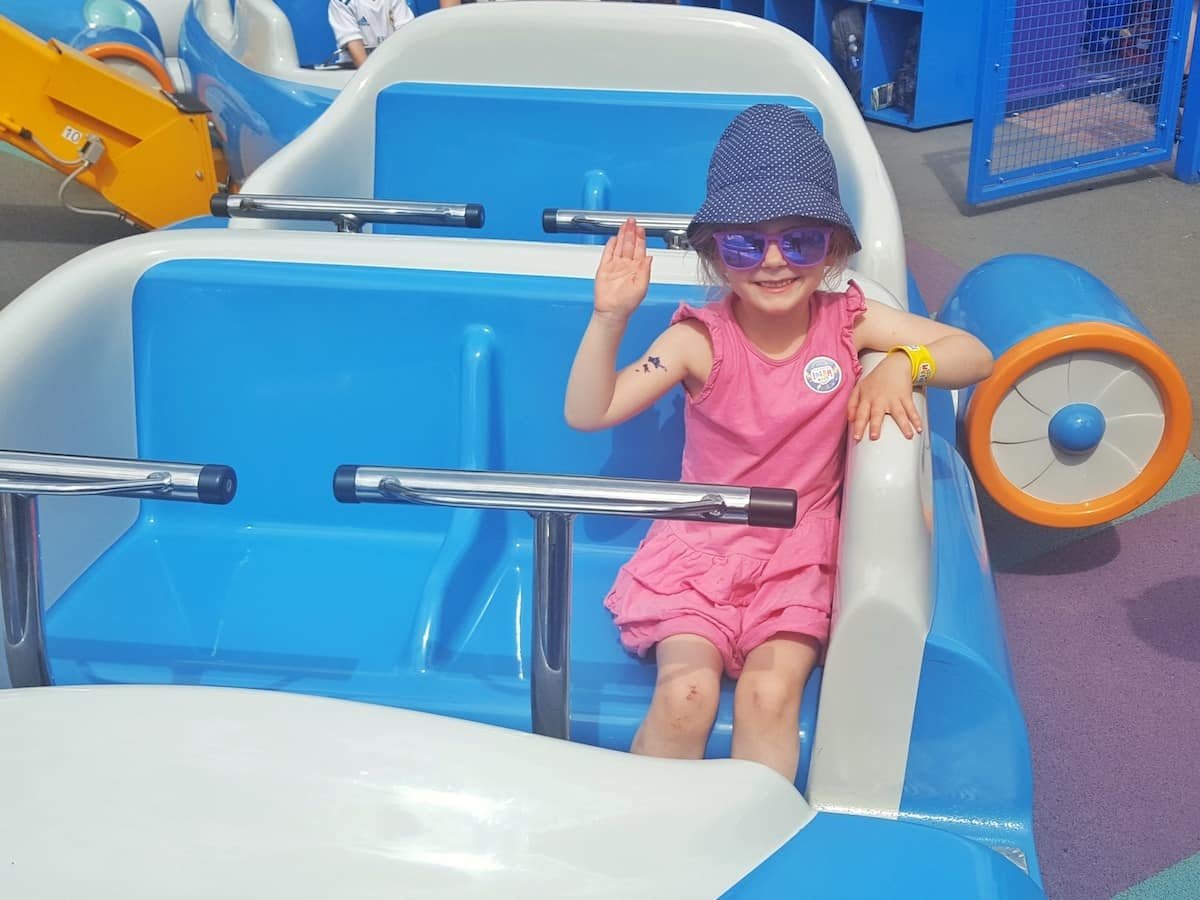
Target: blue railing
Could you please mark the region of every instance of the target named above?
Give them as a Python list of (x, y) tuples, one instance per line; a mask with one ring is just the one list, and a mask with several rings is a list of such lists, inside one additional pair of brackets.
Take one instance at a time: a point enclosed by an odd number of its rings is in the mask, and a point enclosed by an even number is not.
[(1134, 3), (1129, 0), (1003, 0), (990, 6), (985, 27), (979, 95), (972, 144), (967, 199), (973, 204), (1168, 160), (1174, 151), (1179, 123), (1179, 101), (1192, 8), (1191, 0)]

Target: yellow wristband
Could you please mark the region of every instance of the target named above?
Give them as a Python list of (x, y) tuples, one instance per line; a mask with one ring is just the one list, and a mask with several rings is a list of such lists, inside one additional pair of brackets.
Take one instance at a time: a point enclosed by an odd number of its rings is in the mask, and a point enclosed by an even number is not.
[(916, 386), (923, 386), (931, 382), (936, 373), (936, 365), (930, 352), (925, 345), (898, 345), (888, 350), (889, 354), (893, 352), (904, 352), (910, 360), (912, 384)]

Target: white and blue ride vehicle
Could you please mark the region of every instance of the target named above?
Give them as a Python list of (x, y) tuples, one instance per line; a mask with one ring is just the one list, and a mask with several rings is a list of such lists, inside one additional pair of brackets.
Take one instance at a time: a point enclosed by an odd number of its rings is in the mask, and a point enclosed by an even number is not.
[[(356, 74), (354, 68), (337, 64), (337, 44), (327, 16), (328, 0), (183, 0), (186, 4), (178, 34), (178, 68), (185, 82), (180, 86), (207, 107), (228, 166), (230, 180), (239, 185), (276, 151), (296, 138), (322, 114)], [(444, 72), (459, 68), (463, 79), (471, 82), (495, 55), (507, 55), (509, 49), (494, 46), (468, 60), (442, 60)], [(437, 10), (437, 0), (410, 0), (409, 5), (418, 16)], [(408, 42), (410, 55), (420, 46), (423, 42)], [(413, 61), (423, 67), (430, 63)]]
[[(744, 106), (767, 98), (803, 109), (822, 130), (838, 163), (843, 199), (865, 247), (847, 271), (877, 301), (923, 310), (907, 268), (896, 197), (861, 117), (830, 65), (793, 33), (760, 19), (700, 8), (628, 4), (502, 3), (422, 17), (387, 42), (314, 125), (260, 166), (242, 193), (219, 201), (229, 227), (165, 229), (98, 247), (47, 275), (0, 314), (0, 537), (4, 656), (0, 660), (0, 763), (11, 774), (0, 822), (0, 889), (52, 896), (262, 896), (1041, 897), (1028, 744), (1007, 656), (972, 476), (957, 448), (960, 429), (979, 428), (1001, 476), (1016, 471), (1004, 453), (1020, 443), (1034, 476), (1013, 488), (1057, 515), (1076, 516), (1153, 492), (1186, 426), (1171, 361), (1124, 349), (1150, 343), (1140, 325), (1100, 283), (1063, 262), (1030, 256), (995, 260), (968, 276), (945, 310), (992, 346), (1000, 379), (958, 399), (938, 389), (917, 396), (930, 427), (912, 442), (889, 424), (879, 440), (849, 446), (832, 641), (797, 722), (804, 750), (796, 786), (753, 762), (648, 760), (625, 753), (650, 699), (655, 668), (623, 652), (600, 599), (655, 515), (787, 525), (788, 497), (740, 486), (680, 486), (681, 400), (671, 396), (612, 432), (577, 434), (560, 414), (567, 370), (588, 316), (602, 234), (631, 211), (665, 241), (625, 349), (637, 353), (679, 304), (708, 294), (677, 231), (701, 200), (708, 157), (723, 128)], [(1097, 321), (1126, 344), (1073, 339), (1023, 374), (1010, 354), (1048, 324), (1084, 334)], [(728, 756), (732, 691), (726, 690), (708, 752)], [(1065, 465), (1090, 476), (1047, 489), (1036, 478)], [(1021, 408), (1032, 378), (1043, 388), (1039, 407)]]
[(355, 69), (336, 66), (337, 45), (327, 17), (328, 0), (193, 0), (185, 8), (179, 35), (179, 57), (188, 82), (183, 86), (207, 107), (226, 160), (231, 181), (240, 184), (265, 160), (300, 134), (323, 113), (355, 74)]

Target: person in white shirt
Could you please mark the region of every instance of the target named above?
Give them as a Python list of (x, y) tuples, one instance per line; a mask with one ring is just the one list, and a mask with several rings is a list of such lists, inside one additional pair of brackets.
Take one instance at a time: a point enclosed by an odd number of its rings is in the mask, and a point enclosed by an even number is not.
[(365, 61), (368, 54), (399, 28), (414, 19), (414, 14), (405, 0), (329, 0), (328, 18), (339, 49), (339, 62), (352, 61), (355, 67), (360, 67)]

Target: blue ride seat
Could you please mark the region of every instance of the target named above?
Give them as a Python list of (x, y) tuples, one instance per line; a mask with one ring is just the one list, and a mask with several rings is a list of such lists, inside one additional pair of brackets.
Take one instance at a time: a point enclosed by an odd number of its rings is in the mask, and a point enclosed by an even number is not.
[[(603, 236), (543, 233), (542, 209), (572, 208), (690, 214), (703, 202), (708, 161), (723, 130), (743, 108), (758, 102), (786, 103), (802, 111), (821, 129), (821, 114), (811, 102), (793, 96), (569, 89), (457, 84), (398, 83), (379, 91), (376, 108), (374, 198), (483, 203), (487, 213), (481, 236), (505, 239), (602, 243)], [(375, 226), (376, 232), (437, 233), (434, 228)]]
[(328, 20), (328, 0), (274, 0), (275, 4), (287, 16), (293, 33), (298, 60), (301, 67), (312, 67), (330, 61), (337, 49), (337, 43)]
[[(522, 513), (337, 503), (331, 477), (339, 464), (401, 465), (677, 479), (682, 443), (682, 398), (676, 393), (618, 429), (589, 435), (569, 429), (561, 413), (566, 374), (591, 306), (590, 279), (230, 260), (171, 260), (147, 270), (134, 289), (132, 315), (138, 450), (143, 458), (220, 460), (239, 471), (239, 495), (226, 507), (143, 503), (139, 520), (48, 610), (47, 629), (53, 676), (58, 683), (158, 682), (284, 689), (402, 706), (524, 729), (530, 728), (528, 673), (533, 519)], [(641, 520), (582, 516), (575, 529), (571, 727), (576, 740), (627, 749), (652, 692), (654, 667), (625, 653), (601, 600), (649, 524)], [(630, 328), (627, 357), (664, 327), (681, 298), (696, 300), (702, 288), (656, 285)], [(729, 753), (732, 692), (727, 685), (709, 753)], [(818, 678), (814, 678), (804, 705), (802, 731), (812, 732)]]

